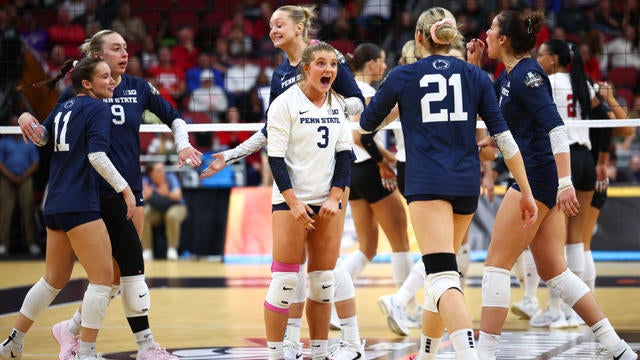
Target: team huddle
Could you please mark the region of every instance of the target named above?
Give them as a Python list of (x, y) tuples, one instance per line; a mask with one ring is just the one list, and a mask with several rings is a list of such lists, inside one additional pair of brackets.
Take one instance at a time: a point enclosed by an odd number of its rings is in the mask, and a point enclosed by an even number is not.
[[(377, 90), (370, 85), (382, 79), (385, 52), (373, 44), (360, 44), (348, 60), (326, 42), (308, 39), (314, 8), (288, 5), (278, 8), (271, 17), (269, 35), (275, 47), (286, 52), (287, 58), (274, 70), (265, 127), (239, 146), (214, 155), (214, 161), (200, 174), (203, 179), (265, 146), (274, 180), (272, 195), (273, 248), (272, 278), (264, 300), (264, 321), (269, 360), (302, 358), (301, 328), (302, 314), (307, 313), (311, 360), (367, 359), (358, 327), (353, 281), (376, 253), (378, 223), (391, 242), (393, 280), (401, 290), (408, 281), (412, 290), (380, 300), (393, 331), (406, 336), (405, 324), (392, 315), (399, 310), (422, 328), (417, 360), (436, 359), (445, 328), (458, 359), (495, 360), (510, 303), (510, 273), (517, 260), (526, 250), (537, 267), (539, 276), (562, 303), (591, 328), (598, 341), (616, 359), (637, 359), (637, 354), (617, 334), (594, 297), (591, 286), (569, 267), (565, 254), (566, 222), (586, 212), (601, 175), (594, 170), (590, 178), (574, 178), (576, 142), (587, 150), (581, 164), (594, 169), (604, 146), (587, 144), (588, 134), (575, 135), (567, 129), (560, 105), (554, 102), (556, 82), (550, 81), (548, 68), (531, 56), (544, 15), (505, 11), (496, 16), (487, 32), (486, 49), (489, 58), (500, 60), (507, 68), (493, 83), (478, 65), (486, 44), (476, 39), (465, 44), (452, 12), (438, 6), (424, 11), (417, 21), (414, 40), (401, 65), (393, 68)], [(61, 348), (60, 359), (102, 359), (96, 352), (97, 336), (110, 300), (121, 293), (127, 319), (139, 348), (136, 359), (177, 359), (153, 340), (148, 318), (150, 301), (140, 243), (143, 224), (138, 134), (143, 110), (151, 110), (173, 129), (180, 164), (200, 165), (202, 155), (189, 144), (185, 123), (174, 109), (145, 81), (123, 74), (127, 45), (119, 34), (105, 29), (86, 42), (86, 56), (72, 71), (73, 93), (64, 94), (41, 128), (34, 117), (24, 113), (19, 120), (24, 138), (53, 149), (51, 180), (62, 193), (79, 186), (91, 201), (79, 200), (60, 206), (55, 197), (46, 202), (47, 249), (45, 274), (26, 295), (13, 331), (0, 346), (0, 358), (20, 358), (27, 330), (69, 280), (75, 254), (87, 272), (90, 283), (80, 308), (71, 319), (55, 325), (52, 331)], [(514, 179), (498, 210), (483, 272), (480, 335), (475, 339), (460, 276), (461, 261), (456, 257), (464, 243), (479, 201), (483, 155), (478, 147), (497, 147)], [(347, 201), (352, 206), (360, 248), (354, 257), (339, 258)], [(581, 90), (574, 89), (573, 80), (563, 87), (574, 93), (576, 113), (587, 117), (595, 94), (582, 79)], [(400, 148), (396, 155), (385, 149), (382, 128), (397, 119), (402, 127), (396, 134)], [(406, 230), (410, 219), (423, 259), (413, 265)], [(330, 326), (341, 328), (338, 341), (329, 345)], [(424, 304), (415, 303), (416, 284), (424, 287)], [(477, 119), (483, 120), (490, 136), (479, 137)], [(116, 94), (128, 94), (134, 101), (106, 101)], [(570, 46), (565, 42), (553, 54), (545, 47), (549, 57)], [(404, 213), (403, 200), (409, 205), (408, 219)], [(461, 48), (463, 60), (451, 54)], [(351, 122), (358, 122), (359, 130), (352, 131)], [(567, 72), (565, 66), (552, 71)]]

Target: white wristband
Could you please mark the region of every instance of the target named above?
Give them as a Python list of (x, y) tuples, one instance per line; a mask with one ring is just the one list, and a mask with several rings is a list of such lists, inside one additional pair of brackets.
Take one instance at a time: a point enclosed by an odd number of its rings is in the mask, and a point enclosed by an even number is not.
[(559, 178), (558, 185), (558, 192), (561, 192), (566, 189), (573, 186), (571, 178), (571, 176), (564, 176), (566, 177)]

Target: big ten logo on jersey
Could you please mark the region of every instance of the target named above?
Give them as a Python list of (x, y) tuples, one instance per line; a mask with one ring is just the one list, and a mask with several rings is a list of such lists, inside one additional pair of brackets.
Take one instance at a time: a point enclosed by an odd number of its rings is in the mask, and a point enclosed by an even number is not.
[(328, 115), (339, 115), (339, 110), (337, 109), (328, 109), (327, 111)]

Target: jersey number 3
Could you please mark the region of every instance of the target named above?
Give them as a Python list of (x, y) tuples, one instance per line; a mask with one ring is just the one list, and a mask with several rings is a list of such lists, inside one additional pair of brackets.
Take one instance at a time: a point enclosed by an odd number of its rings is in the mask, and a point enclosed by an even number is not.
[[(432, 122), (461, 121), (468, 121), (468, 113), (463, 111), (461, 76), (457, 73), (452, 75), (448, 80), (441, 74), (428, 74), (423, 76), (420, 81), (420, 86), (426, 88), (432, 87), (432, 84), (436, 84), (438, 92), (429, 92), (423, 96), (421, 100), (422, 119), (423, 123)], [(431, 112), (431, 103), (441, 102), (449, 95), (448, 86), (453, 87), (453, 100), (454, 108), (452, 112), (445, 108), (441, 108), (439, 112)], [(434, 108), (438, 107), (434, 105)]]

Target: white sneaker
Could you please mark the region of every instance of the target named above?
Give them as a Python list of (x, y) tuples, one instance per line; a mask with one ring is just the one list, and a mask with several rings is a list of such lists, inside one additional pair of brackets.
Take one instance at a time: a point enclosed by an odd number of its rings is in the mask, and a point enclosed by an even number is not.
[(167, 352), (167, 350), (155, 342), (152, 346), (143, 351), (138, 351), (136, 358), (136, 360), (177, 360), (179, 358)]
[(41, 254), (41, 250), (39, 246), (35, 244), (31, 244), (29, 247), (29, 251), (30, 255), (35, 256), (36, 256)]
[(335, 303), (332, 303), (331, 310), (330, 326), (330, 330), (340, 330), (341, 326), (340, 322), (335, 305)]
[(414, 297), (409, 303), (407, 307), (406, 315), (406, 319), (405, 323), (407, 328), (412, 329), (422, 329), (422, 317), (423, 311), (421, 306), (417, 302)]
[[(98, 354), (96, 353), (95, 353), (91, 355), (92, 356), (82, 358), (82, 360), (106, 360)], [(79, 360), (81, 359), (77, 353), (73, 359), (75, 360)]]
[(154, 259), (153, 252), (151, 249), (143, 249), (143, 260), (146, 261), (150, 261)]
[(564, 314), (561, 310), (551, 310), (547, 307), (544, 311), (540, 310), (530, 319), (530, 326), (535, 327), (551, 327), (553, 323), (553, 328), (557, 329), (560, 328), (567, 328), (567, 323)]
[(521, 318), (519, 319), (524, 319), (528, 320), (532, 318), (540, 309), (539, 304), (537, 298), (525, 298), (521, 301), (512, 303), (511, 308), (511, 312), (515, 314)]
[(357, 359), (362, 360), (366, 360), (366, 356), (364, 348), (365, 342), (363, 340), (361, 344), (352, 344), (342, 340), (329, 348), (331, 360), (353, 360)]
[(60, 348), (59, 356), (59, 360), (70, 360), (74, 358), (78, 351), (79, 347), (78, 338), (74, 334), (69, 331), (69, 320), (65, 320), (55, 324), (52, 328), (52, 334), (55, 340), (58, 344)]
[(379, 298), (377, 302), (380, 309), (383, 313), (387, 315), (387, 324), (390, 330), (398, 335), (405, 336), (409, 335), (409, 330), (406, 325), (407, 322), (405, 313), (406, 309), (400, 306), (395, 300), (393, 295), (386, 295)]
[(613, 359), (616, 360), (634, 360), (638, 359), (638, 354), (623, 340), (620, 341), (624, 344), (622, 344), (621, 348), (615, 352), (611, 354)]
[(5, 345), (6, 342), (0, 345), (0, 359), (7, 360), (22, 360), (22, 346), (19, 346), (12, 342)]
[(283, 345), (284, 356), (284, 360), (299, 360), (303, 358), (302, 348), (303, 344), (294, 342), (289, 340), (284, 340)]
[(169, 247), (167, 250), (167, 255), (166, 253), (167, 260), (171, 260), (173, 261), (178, 260), (178, 253), (176, 249), (177, 248)]
[(565, 315), (565, 318), (567, 323), (567, 327), (578, 327), (584, 324), (585, 324), (581, 317), (570, 307), (567, 304), (563, 310)]
[(0, 245), (0, 256), (3, 256), (8, 254), (8, 251), (5, 245)]

